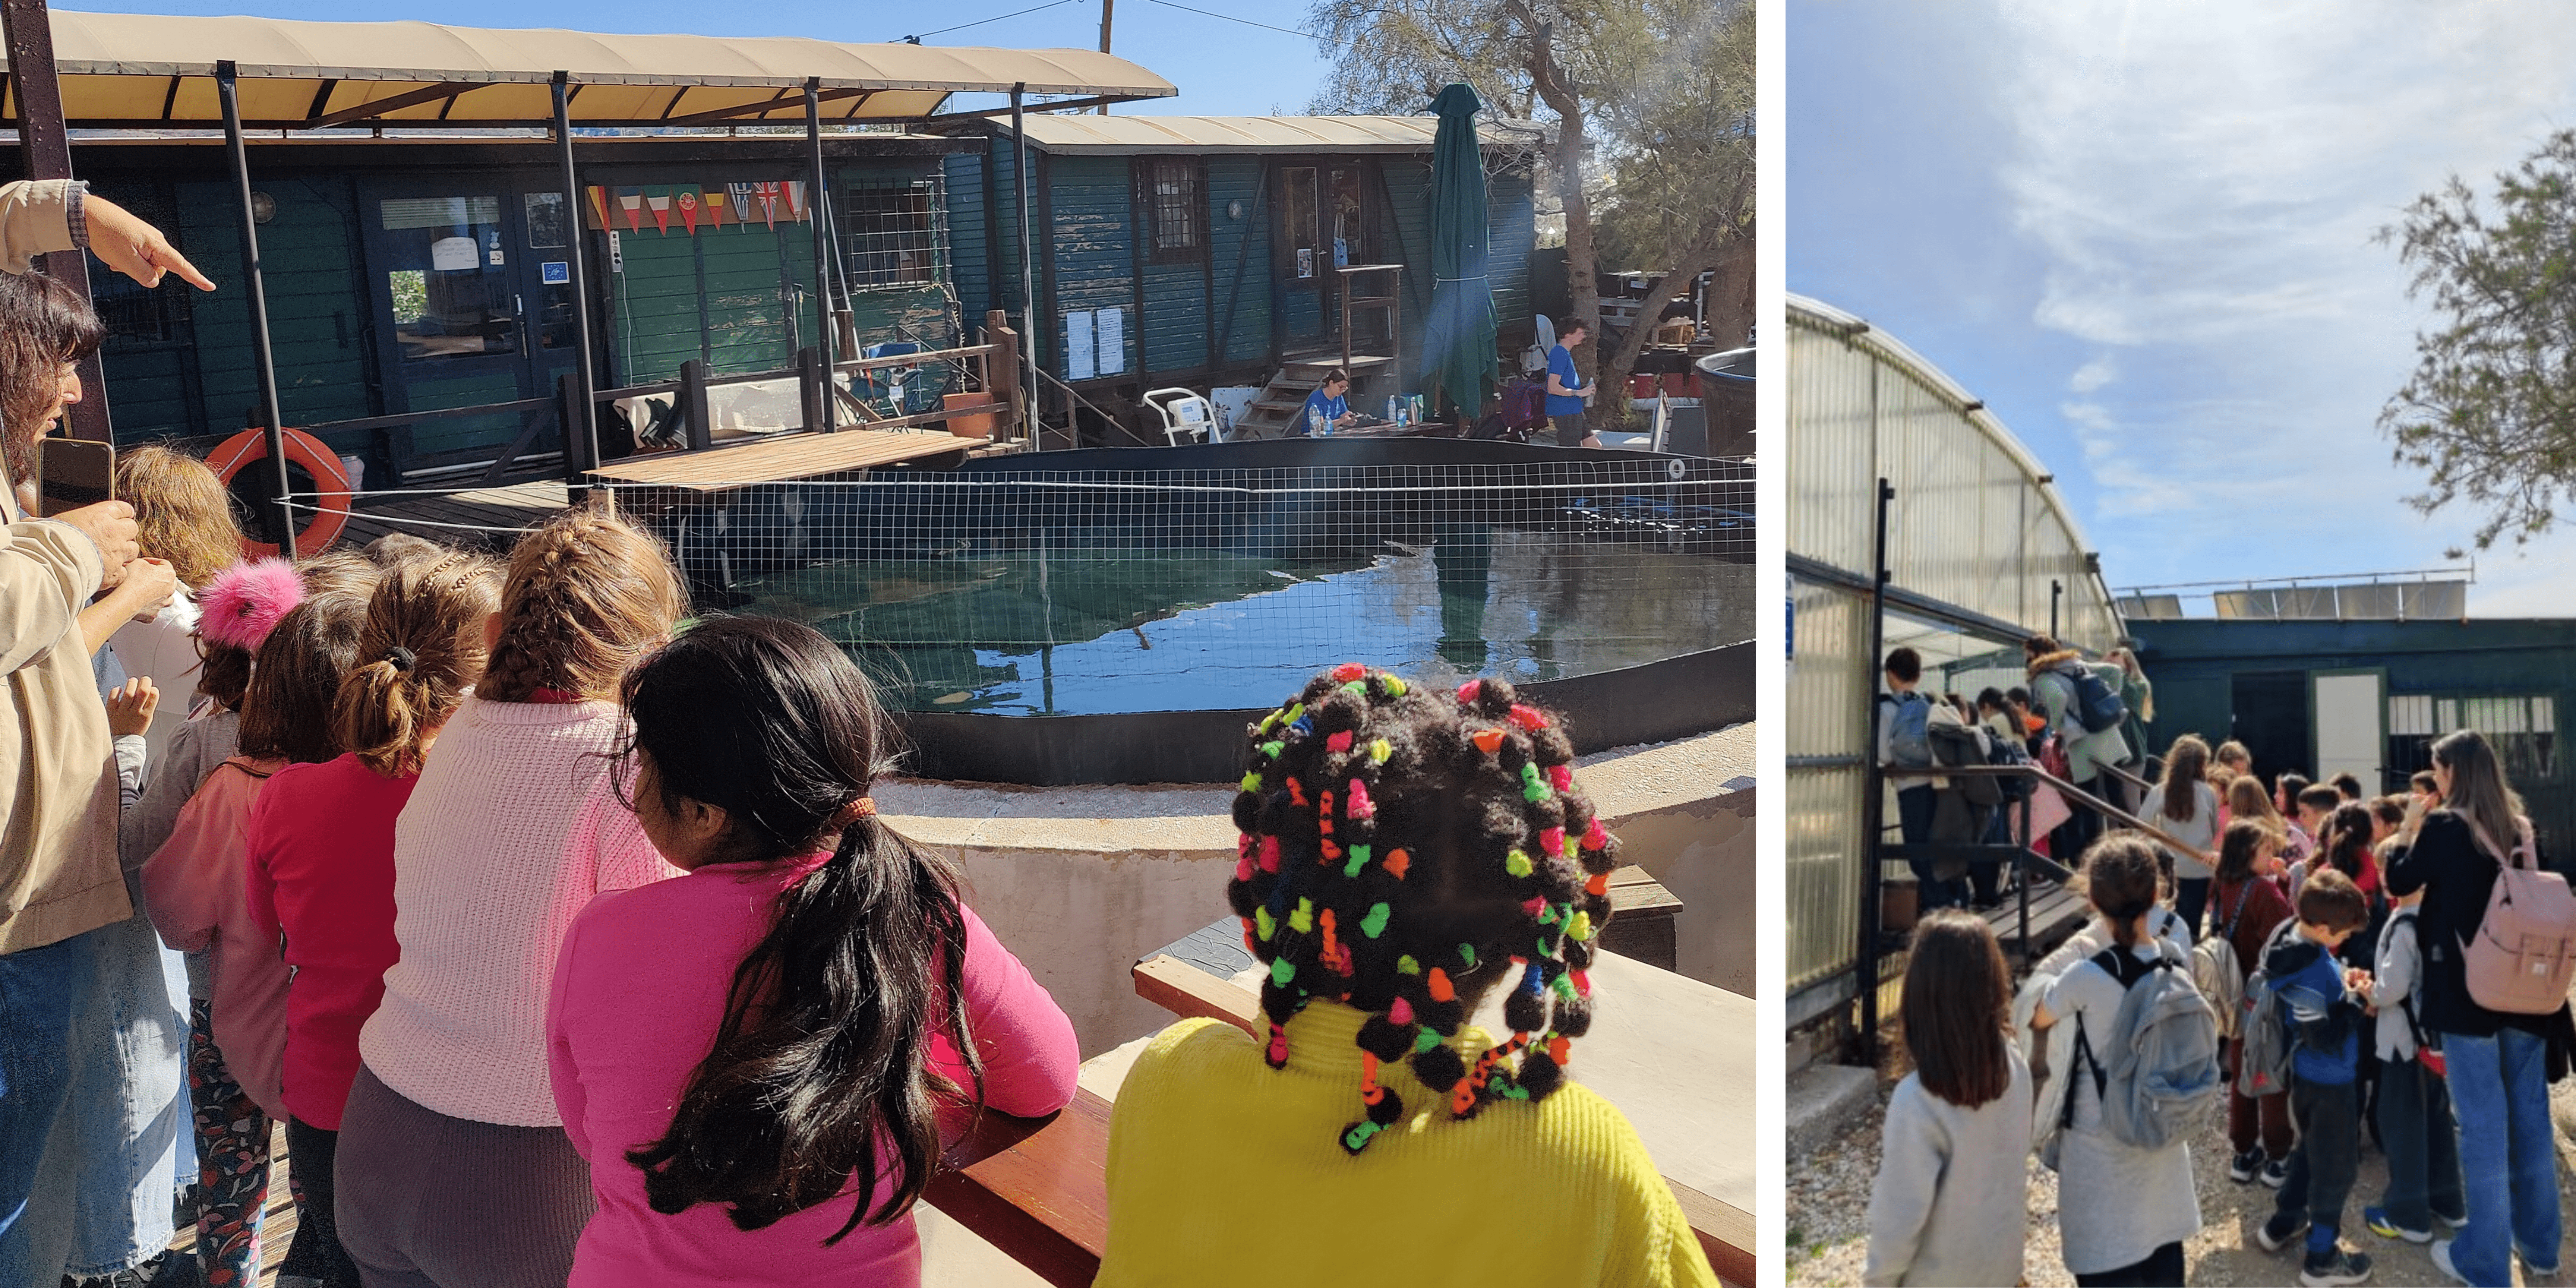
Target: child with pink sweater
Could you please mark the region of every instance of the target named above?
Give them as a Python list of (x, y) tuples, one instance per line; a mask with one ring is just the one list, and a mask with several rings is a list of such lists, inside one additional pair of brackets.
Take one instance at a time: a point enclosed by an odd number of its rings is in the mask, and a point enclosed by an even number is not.
[(371, 1282), (413, 1288), (560, 1288), (593, 1205), (590, 1169), (563, 1130), (547, 1071), (545, 1013), (557, 950), (576, 913), (596, 895), (674, 877), (609, 786), (609, 769), (626, 736), (615, 687), (633, 661), (666, 637), (686, 606), (680, 578), (654, 537), (608, 514), (579, 509), (558, 515), (514, 547), (498, 612), (473, 626), (491, 645), (482, 680), (447, 727), (395, 829), (391, 870), (399, 957), (383, 977), (383, 997), (357, 1041), (361, 1056), (340, 1144), (342, 1238)]
[(748, 617), (701, 624), (640, 663), (623, 685), (635, 735), (620, 777), (646, 835), (685, 877), (597, 898), (574, 921), (555, 968), (547, 1023), (553, 1094), (573, 1143), (589, 1161), (599, 1210), (581, 1236), (569, 1279), (574, 1288), (622, 1285), (918, 1284), (920, 1253), (909, 1210), (975, 1109), (1040, 1116), (1071, 1102), (1078, 1060), (1070, 1020), (963, 902), (955, 868), (878, 821), (869, 793), (885, 729), (867, 681), (838, 648), (808, 626)]

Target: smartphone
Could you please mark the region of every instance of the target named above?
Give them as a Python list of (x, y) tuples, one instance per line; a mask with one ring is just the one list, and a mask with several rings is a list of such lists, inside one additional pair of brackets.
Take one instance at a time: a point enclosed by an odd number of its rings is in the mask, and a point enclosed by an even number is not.
[(43, 513), (49, 517), (113, 498), (114, 446), (110, 443), (59, 437), (41, 438), (37, 473)]

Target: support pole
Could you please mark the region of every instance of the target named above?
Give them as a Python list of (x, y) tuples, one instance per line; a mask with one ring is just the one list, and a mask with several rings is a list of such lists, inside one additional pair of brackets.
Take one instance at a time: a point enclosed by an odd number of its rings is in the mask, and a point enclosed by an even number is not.
[(1896, 491), (1885, 477), (1877, 479), (1874, 536), (1874, 574), (1869, 626), (1869, 648), (1863, 680), (1871, 723), (1866, 760), (1862, 839), (1863, 874), (1859, 954), (1860, 1042), (1863, 1061), (1875, 1068), (1878, 1057), (1881, 913), (1881, 862), (1879, 850), (1884, 823), (1884, 782), (1875, 751), (1880, 658), (1884, 645), (1884, 617), (1887, 588), (1892, 578), (1887, 564), (1888, 512)]
[[(26, 178), (33, 180), (69, 179), (73, 176), (46, 0), (0, 0), (0, 35), (5, 35), (12, 94), (18, 110), (18, 135)], [(113, 440), (101, 361), (95, 353), (77, 364), (84, 399), (66, 410), (65, 422), (71, 437), (94, 441)], [(91, 301), (86, 253), (78, 249), (45, 255), (44, 274), (76, 290), (85, 304)]]
[(570, 248), (568, 268), (574, 307), (577, 366), (572, 378), (573, 396), (566, 408), (564, 455), (568, 461), (578, 459), (585, 470), (601, 464), (596, 422), (594, 349), (585, 257), (586, 241), (581, 221), (583, 191), (578, 184), (569, 116), (570, 90), (567, 71), (557, 71), (552, 78), (553, 105)]
[(1021, 382), (1022, 392), (1030, 401), (1023, 421), (1028, 427), (1032, 451), (1043, 451), (1043, 423), (1038, 410), (1039, 386), (1036, 350), (1039, 333), (1034, 314), (1034, 265), (1029, 153), (1024, 125), (1024, 105), (1025, 83), (1018, 83), (1011, 90), (1011, 120), (1014, 139), (1014, 178), (1019, 212), (1018, 225), (1022, 278), (1021, 347), (1027, 375)]
[(276, 516), (282, 527), (278, 544), (287, 559), (295, 559), (295, 523), (286, 497), (291, 490), (260, 253), (258, 246), (250, 179), (240, 117), (235, 61), (217, 61), (216, 71), (228, 156), (235, 182), (260, 410), (273, 477)]
[(824, 164), (819, 131), (820, 77), (809, 77), (804, 92), (810, 170), (807, 207), (807, 216), (812, 230), (817, 328), (816, 333), (825, 393), (820, 402), (824, 429), (834, 428), (837, 422), (836, 409), (828, 391), (831, 382), (834, 357), (834, 334), (831, 293), (829, 287), (832, 249), (820, 208), (826, 200)]
[[(1100, 51), (1105, 55), (1111, 53), (1112, 25), (1115, 0), (1103, 0), (1100, 34)], [(1094, 109), (1095, 113), (1104, 116), (1109, 114), (1109, 105), (1104, 101)]]

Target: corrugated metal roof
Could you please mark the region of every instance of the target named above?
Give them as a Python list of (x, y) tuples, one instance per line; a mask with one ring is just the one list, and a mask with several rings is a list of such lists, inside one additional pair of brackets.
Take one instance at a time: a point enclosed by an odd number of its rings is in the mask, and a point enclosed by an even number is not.
[[(366, 119), (368, 123), (502, 124), (551, 120), (551, 75), (565, 70), (576, 88), (571, 115), (583, 125), (653, 125), (777, 100), (775, 109), (726, 118), (744, 123), (803, 121), (802, 86), (816, 76), (829, 97), (821, 114), (831, 121), (903, 121), (929, 116), (954, 92), (1006, 93), (1019, 83), (1031, 94), (1147, 98), (1173, 95), (1173, 84), (1128, 60), (1088, 50), (1038, 50), (843, 43), (797, 37), (732, 38), (473, 28), (422, 22), (335, 22), (54, 11), (52, 29), (66, 117), (76, 127), (213, 121), (221, 117), (213, 75), (218, 58), (237, 62), (244, 120), (266, 126), (294, 126), (404, 95), (431, 97)], [(17, 104), (12, 91), (4, 108), (13, 120)]]
[[(1439, 123), (1436, 116), (1205, 116), (1037, 114), (1024, 117), (1031, 146), (1057, 154), (1124, 155), (1179, 151), (1197, 153), (1341, 152), (1429, 152)], [(1479, 141), (1488, 146), (1520, 146), (1530, 142), (1529, 127), (1509, 122), (1480, 122)], [(996, 122), (1007, 135), (1007, 119)]]

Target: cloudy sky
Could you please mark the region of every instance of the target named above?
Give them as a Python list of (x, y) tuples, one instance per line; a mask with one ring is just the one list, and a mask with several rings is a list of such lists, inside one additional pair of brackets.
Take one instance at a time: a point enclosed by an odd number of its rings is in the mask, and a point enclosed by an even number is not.
[[(2420, 480), (2393, 461), (2373, 419), (2414, 365), (2413, 333), (2423, 319), (2392, 251), (2371, 239), (2410, 200), (2456, 171), (2482, 190), (2554, 129), (2576, 124), (2576, 20), (2547, 0), (2468, 0), (2432, 8), (2384, 2), (1997, 0), (1930, 6), (1895, 0), (1794, 0), (1788, 7), (1789, 288), (1869, 318), (1946, 370), (1991, 407), (2055, 472), (2115, 587), (2213, 579), (2369, 572), (2443, 566), (2445, 549), (2467, 546), (2478, 516), (2457, 508), (2423, 518), (2403, 502)], [(2576, 616), (2576, 523), (2518, 553), (2504, 545), (2479, 557), (2475, 613)]]

